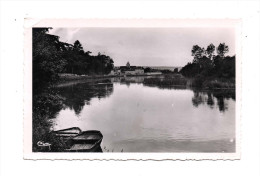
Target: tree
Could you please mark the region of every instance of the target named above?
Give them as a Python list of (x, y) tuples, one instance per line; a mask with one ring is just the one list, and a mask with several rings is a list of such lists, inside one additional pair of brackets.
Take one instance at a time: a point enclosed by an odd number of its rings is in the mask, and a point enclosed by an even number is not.
[(178, 73), (178, 68), (175, 68), (173, 72), (176, 73)]
[(152, 71), (153, 70), (149, 67), (147, 67), (144, 69), (144, 73), (148, 73)]
[(220, 43), (218, 47), (217, 48), (217, 54), (222, 58), (224, 58), (225, 54), (229, 52), (229, 47), (224, 43)]
[(86, 74), (108, 74), (114, 67), (114, 63), (113, 59), (99, 52), (97, 56), (92, 56), (90, 51), (85, 52), (80, 41), (76, 40), (73, 44), (64, 43), (59, 41), (59, 37), (54, 35), (47, 34), (50, 28), (34, 28), (33, 33), (33, 69), (34, 85), (42, 84), (47, 85), (46, 82), (52, 82), (58, 78), (58, 73)]
[(188, 77), (193, 77), (197, 75), (198, 73), (199, 75), (200, 69), (199, 64), (193, 62), (193, 63), (188, 62), (180, 71), (181, 74)]
[(77, 39), (74, 43), (73, 49), (76, 51), (83, 53), (82, 52), (84, 53), (83, 48), (81, 44)]
[(194, 58), (193, 62), (196, 63), (198, 62), (200, 58), (202, 58), (205, 54), (205, 49), (200, 47), (201, 46), (195, 45), (194, 45), (191, 52), (192, 52), (192, 56), (194, 56)]
[(212, 43), (207, 47), (206, 51), (208, 58), (211, 59), (215, 51), (215, 47)]
[(50, 28), (33, 28), (33, 89), (34, 91), (39, 88), (46, 86), (54, 81), (58, 79), (58, 73), (61, 72), (66, 64), (66, 61), (63, 59), (62, 54), (65, 47), (63, 43), (59, 41), (59, 37), (54, 35), (47, 34)]
[(196, 76), (201, 76), (204, 78), (214, 77), (225, 78), (234, 78), (235, 76), (235, 56), (229, 57), (231, 56), (225, 56), (225, 55), (229, 50), (228, 46), (224, 43), (220, 43), (218, 47), (217, 48), (217, 55), (214, 55), (215, 50), (215, 46), (211, 43), (212, 44), (208, 45), (206, 50), (195, 44), (192, 48), (192, 56), (194, 56), (193, 62), (187, 64), (181, 69), (180, 73), (186, 76), (190, 77), (194, 77), (198, 80), (204, 80)]

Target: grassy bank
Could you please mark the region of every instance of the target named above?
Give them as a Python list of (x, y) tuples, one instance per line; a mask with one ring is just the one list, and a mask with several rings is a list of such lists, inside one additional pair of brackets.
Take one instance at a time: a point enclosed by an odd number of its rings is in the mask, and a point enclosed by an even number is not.
[(59, 82), (70, 81), (80, 80), (89, 79), (107, 78), (111, 78), (116, 76), (110, 75), (85, 75), (69, 74), (59, 74)]
[(234, 89), (236, 88), (235, 83), (235, 78), (226, 78), (210, 77), (196, 76), (195, 78), (191, 78), (190, 81), (190, 87), (194, 87), (206, 89)]
[(145, 74), (135, 75), (85, 75), (69, 74), (59, 74), (59, 81), (57, 82), (64, 82), (82, 80), (104, 79), (107, 78), (124, 77), (126, 76), (129, 77), (141, 77), (146, 76), (148, 77), (153, 76), (157, 77), (155, 76), (162, 76), (160, 75), (149, 75)]
[(156, 85), (161, 87), (174, 86), (179, 86), (189, 88), (212, 89), (235, 89), (235, 78), (231, 78), (227, 79), (223, 78), (209, 77), (197, 76), (194, 78), (189, 78), (185, 77), (180, 74), (165, 74), (163, 79), (153, 78), (149, 78), (144, 80), (144, 84), (147, 85)]
[(164, 74), (162, 78), (155, 78), (157, 77), (149, 78), (145, 79), (144, 82), (145, 85), (150, 85), (167, 86), (186, 86), (187, 84), (187, 79), (181, 75), (179, 74)]

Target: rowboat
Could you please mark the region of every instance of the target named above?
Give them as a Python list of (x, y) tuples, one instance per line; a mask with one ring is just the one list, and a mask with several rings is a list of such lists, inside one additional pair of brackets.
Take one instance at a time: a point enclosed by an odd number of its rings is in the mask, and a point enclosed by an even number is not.
[(99, 131), (93, 130), (89, 130), (91, 131), (86, 131), (82, 132), (71, 139), (72, 143), (72, 146), (68, 149), (66, 149), (66, 151), (71, 152), (92, 152), (96, 151), (97, 148), (100, 147), (101, 141), (102, 143), (103, 136), (101, 132)]
[(71, 127), (73, 128), (61, 129), (63, 130), (52, 131), (52, 135), (53, 133), (56, 137), (60, 137), (69, 138), (74, 137), (78, 135), (82, 132), (80, 128), (76, 127)]

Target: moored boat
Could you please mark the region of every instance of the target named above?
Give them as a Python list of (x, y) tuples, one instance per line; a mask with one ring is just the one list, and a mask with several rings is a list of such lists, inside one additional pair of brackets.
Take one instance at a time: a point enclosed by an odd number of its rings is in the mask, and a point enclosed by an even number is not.
[(99, 131), (93, 130), (89, 130), (91, 131), (84, 131), (71, 139), (72, 143), (72, 146), (68, 149), (66, 149), (66, 151), (71, 152), (93, 152), (98, 148), (99, 148), (102, 141), (103, 137), (102, 133)]
[(52, 135), (53, 134), (58, 137), (62, 137), (69, 138), (74, 137), (80, 134), (81, 133), (82, 133), (81, 129), (78, 127), (71, 127), (73, 128), (61, 129), (63, 130), (52, 131)]

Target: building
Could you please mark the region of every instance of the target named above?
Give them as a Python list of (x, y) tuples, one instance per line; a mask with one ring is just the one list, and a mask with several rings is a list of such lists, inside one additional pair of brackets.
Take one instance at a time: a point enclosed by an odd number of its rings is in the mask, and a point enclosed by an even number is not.
[(110, 72), (110, 75), (116, 75), (114, 76), (119, 75), (117, 76), (124, 75), (144, 75), (144, 69), (141, 67), (126, 65), (128, 66), (124, 66), (116, 67)]
[(118, 76), (122, 75), (121, 70), (117, 68), (115, 68), (112, 70), (111, 71), (109, 74), (109, 75), (113, 75)]
[(120, 69), (121, 73), (125, 75), (143, 75), (144, 73), (144, 69), (142, 67), (130, 66), (121, 66)]

